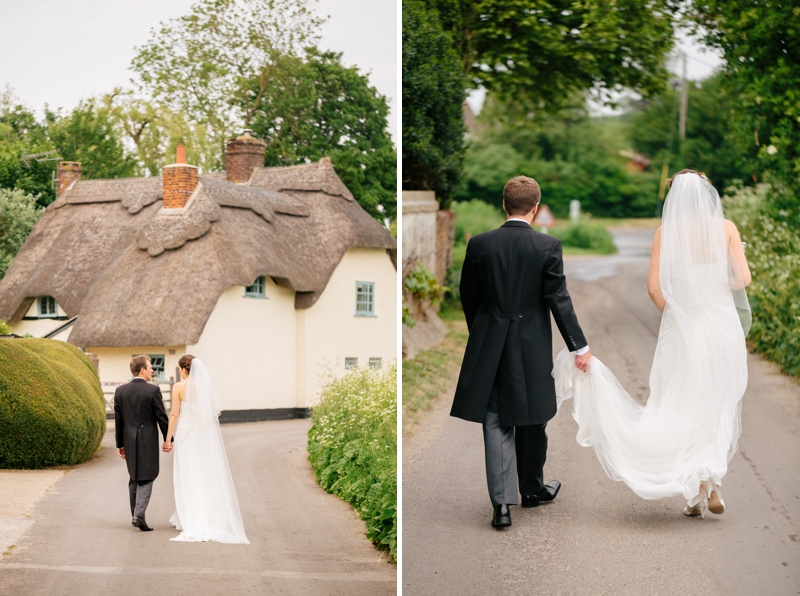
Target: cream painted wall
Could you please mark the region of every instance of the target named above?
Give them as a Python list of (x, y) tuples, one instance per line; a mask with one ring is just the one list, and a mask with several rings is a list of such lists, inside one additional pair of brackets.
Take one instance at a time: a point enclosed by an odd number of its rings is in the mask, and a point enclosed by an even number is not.
[[(66, 320), (58, 320), (51, 318), (43, 318), (34, 320), (22, 320), (12, 325), (13, 333), (20, 335), (30, 334), (37, 338), (42, 337), (66, 323)], [(34, 300), (24, 317), (38, 317), (38, 300)], [(66, 313), (57, 302), (57, 312), (59, 317), (67, 317)], [(67, 330), (58, 336), (58, 339), (65, 340), (64, 333), (68, 336)]]
[[(313, 306), (305, 311), (297, 311), (298, 356), (298, 384), (297, 407), (309, 407), (318, 402), (320, 391), (327, 375), (342, 376), (345, 372), (345, 357), (357, 357), (359, 367), (366, 367), (371, 357), (381, 357), (383, 370), (397, 359), (397, 273), (385, 250), (357, 248), (348, 251), (333, 274), (324, 292)], [(355, 317), (356, 281), (375, 283), (375, 317)]]
[(244, 298), (244, 286), (232, 286), (221, 295), (196, 345), (187, 346), (187, 351), (206, 362), (224, 410), (290, 408), (296, 406), (295, 321), (294, 292), (277, 286), (267, 277), (265, 285), (265, 298)]

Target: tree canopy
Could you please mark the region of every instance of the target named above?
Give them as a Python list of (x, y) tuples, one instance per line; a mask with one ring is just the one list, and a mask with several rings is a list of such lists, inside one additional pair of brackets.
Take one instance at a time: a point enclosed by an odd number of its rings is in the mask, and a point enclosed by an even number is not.
[[(330, 157), (337, 173), (365, 209), (376, 219), (396, 218), (396, 152), (388, 128), (387, 120), (389, 109), (386, 100), (355, 67), (347, 67), (341, 62), (341, 53), (323, 52), (310, 47), (303, 58), (284, 55), (277, 60), (273, 78), (258, 110), (253, 115), (249, 125), (257, 136), (267, 141), (266, 166), (291, 165)], [(260, 83), (255, 79), (251, 81), (254, 92)]]
[(403, 4), (402, 45), (402, 90), (403, 112), (402, 126), (403, 142), (402, 185), (405, 190), (434, 190), (442, 208), (446, 208), (460, 185), (465, 131), (462, 112), (466, 83), (451, 35), (443, 30), (436, 11), (428, 9), (422, 0), (405, 0)]
[(535, 105), (559, 107), (575, 91), (590, 89), (601, 99), (609, 99), (609, 91), (625, 88), (635, 89), (645, 94), (660, 90), (666, 75), (662, 59), (674, 44), (672, 20), (680, 1), (674, 0), (590, 0), (578, 3), (567, 0), (426, 0), (427, 5), (438, 12), (444, 29), (450, 33), (464, 72), (473, 87), (482, 86), (505, 97), (523, 98)]

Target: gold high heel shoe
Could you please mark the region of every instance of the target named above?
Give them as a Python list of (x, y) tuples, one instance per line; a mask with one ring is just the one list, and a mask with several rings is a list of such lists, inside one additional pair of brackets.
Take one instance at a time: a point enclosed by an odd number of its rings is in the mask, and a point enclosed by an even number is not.
[(708, 499), (708, 508), (712, 513), (717, 514), (722, 514), (725, 508), (721, 493), (719, 485), (715, 487), (715, 488), (711, 490), (710, 495)]

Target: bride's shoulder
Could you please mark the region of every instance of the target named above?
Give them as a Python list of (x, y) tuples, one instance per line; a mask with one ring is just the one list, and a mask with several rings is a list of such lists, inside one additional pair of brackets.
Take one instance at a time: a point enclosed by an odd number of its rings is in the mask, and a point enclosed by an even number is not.
[(727, 237), (730, 239), (738, 237), (738, 229), (734, 222), (728, 219), (724, 219), (724, 226)]

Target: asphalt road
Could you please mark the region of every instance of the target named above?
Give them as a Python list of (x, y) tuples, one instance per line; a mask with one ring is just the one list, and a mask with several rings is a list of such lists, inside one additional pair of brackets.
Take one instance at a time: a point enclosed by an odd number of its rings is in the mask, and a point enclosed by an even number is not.
[[(706, 519), (688, 518), (681, 513), (685, 503), (680, 497), (656, 501), (643, 501), (624, 485), (607, 479), (592, 449), (580, 447), (575, 440), (577, 426), (571, 417), (569, 400), (548, 426), (549, 446), (544, 480), (559, 479), (564, 483), (556, 501), (533, 509), (512, 508), (512, 526), (501, 531), (490, 528), (491, 507), (486, 489), (481, 426), (449, 417), (451, 395), (440, 398), (417, 432), (403, 444), (403, 555), (402, 586), (404, 596), (461, 594), (590, 595), (800, 595), (800, 386), (758, 356), (749, 356), (749, 386), (743, 402), (743, 434), (723, 486), (727, 509), (721, 517), (708, 513)], [(593, 354), (611, 368), (631, 395), (643, 401), (648, 396), (648, 381), (661, 315), (650, 302), (645, 289), (650, 243), (655, 230), (626, 230), (615, 233), (621, 254), (609, 257), (573, 257), (566, 260), (569, 289)], [(556, 330), (554, 355), (564, 346)]]
[(123, 595), (142, 593), (171, 595), (244, 594), (383, 595), (396, 594), (396, 569), (384, 553), (375, 550), (364, 536), (365, 526), (345, 501), (324, 492), (315, 482), (305, 452), (308, 419), (287, 421), (223, 425), (223, 434), (245, 526), (250, 545), (169, 542), (178, 532), (167, 522), (174, 509), (171, 455), (161, 453), (161, 473), (155, 483), (146, 518), (155, 531), (144, 533), (131, 526), (125, 464), (115, 453), (112, 432), (106, 432), (102, 454), (58, 480), (33, 509), (33, 524), (26, 530), (12, 554), (0, 559), (0, 595)]

